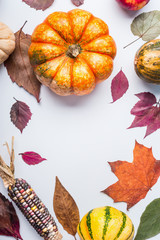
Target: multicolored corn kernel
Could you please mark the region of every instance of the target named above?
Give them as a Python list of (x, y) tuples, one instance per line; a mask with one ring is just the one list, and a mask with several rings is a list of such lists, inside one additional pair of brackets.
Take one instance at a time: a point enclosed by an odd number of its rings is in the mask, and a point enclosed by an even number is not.
[(11, 186), (8, 187), (8, 194), (12, 200), (13, 200), (24, 215), (29, 222), (34, 228), (40, 236), (44, 238), (46, 240), (61, 240), (62, 238), (61, 234), (59, 232), (56, 224), (53, 218), (50, 214), (48, 210), (38, 197), (34, 191), (31, 187), (25, 180), (21, 179), (17, 178), (19, 179), (15, 179), (15, 184)]

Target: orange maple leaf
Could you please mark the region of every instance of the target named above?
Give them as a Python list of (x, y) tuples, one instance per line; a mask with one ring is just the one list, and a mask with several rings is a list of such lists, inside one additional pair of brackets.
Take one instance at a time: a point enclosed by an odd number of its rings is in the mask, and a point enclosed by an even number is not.
[(142, 145), (135, 141), (135, 147), (133, 153), (134, 159), (132, 163), (125, 161), (109, 162), (112, 172), (116, 175), (119, 180), (114, 184), (110, 186), (102, 192), (106, 194), (112, 198), (116, 202), (127, 202), (127, 209), (131, 208), (131, 207), (137, 203), (146, 196), (147, 193), (151, 188), (157, 181), (160, 175), (160, 161), (154, 158), (152, 152), (152, 148), (148, 148)]

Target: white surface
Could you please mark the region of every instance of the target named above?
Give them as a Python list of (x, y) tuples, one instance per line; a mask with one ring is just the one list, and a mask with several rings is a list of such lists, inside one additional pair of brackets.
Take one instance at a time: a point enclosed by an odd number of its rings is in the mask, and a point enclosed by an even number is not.
[[(113, 200), (106, 195), (100, 192), (118, 180), (111, 171), (107, 161), (125, 160), (131, 162), (133, 159), (133, 149), (135, 144), (135, 140), (148, 147), (152, 147), (155, 158), (160, 160), (160, 129), (144, 139), (146, 128), (141, 128), (127, 129), (135, 117), (129, 113), (131, 109), (138, 100), (133, 94), (145, 91), (149, 91), (155, 94), (158, 99), (160, 98), (160, 86), (155, 86), (141, 81), (134, 72), (133, 63), (135, 54), (139, 47), (144, 43), (141, 39), (133, 45), (124, 50), (123, 46), (135, 39), (130, 30), (130, 25), (134, 17), (140, 13), (155, 10), (160, 10), (160, 2), (157, 0), (151, 0), (150, 3), (138, 12), (129, 13), (121, 9), (119, 5), (113, 0), (85, 0), (85, 4), (80, 8), (90, 11), (96, 16), (101, 18), (108, 24), (110, 31), (110, 35), (115, 39), (117, 46), (117, 55), (114, 62), (114, 70), (109, 79), (98, 85), (90, 95), (81, 97), (74, 96), (66, 97), (57, 96), (44, 86), (42, 86), (40, 95), (41, 101), (39, 105), (34, 98), (23, 89), (12, 83), (3, 65), (0, 66), (0, 111), (1, 115), (0, 128), (0, 152), (4, 159), (9, 159), (6, 149), (2, 144), (6, 141), (11, 142), (11, 137), (15, 136), (16, 169), (15, 173), (16, 177), (22, 177), (28, 181), (53, 215), (55, 217), (53, 210), (53, 196), (55, 184), (55, 176), (58, 176), (60, 180), (76, 201), (80, 211), (81, 218), (86, 212), (95, 207), (108, 205), (113, 206), (125, 212), (129, 215), (137, 229), (141, 215), (147, 205), (154, 199), (160, 197), (160, 179), (148, 194), (145, 199), (141, 201), (133, 207), (127, 212), (125, 203), (113, 203)], [(16, 32), (23, 24), (27, 20), (24, 32), (32, 34), (33, 29), (47, 17), (47, 15), (55, 11), (68, 11), (76, 7), (68, 0), (56, 0), (50, 8), (45, 11), (37, 11), (31, 8), (20, 0), (0, 0), (0, 19)], [(31, 120), (22, 133), (11, 123), (9, 113), (12, 105), (14, 101), (13, 97), (28, 104), (33, 114)], [(125, 95), (119, 100), (113, 104), (109, 104), (112, 100), (110, 87), (112, 78), (117, 74), (121, 67), (125, 73), (129, 80), (129, 89)], [(48, 160), (36, 166), (29, 166), (23, 162), (18, 153), (27, 151), (35, 151)], [(32, 239), (36, 240), (41, 239), (28, 223), (16, 207), (21, 226), (20, 232), (24, 240)], [(63, 235), (65, 240), (70, 240), (74, 238), (62, 229), (58, 222), (59, 229)], [(7, 198), (7, 192), (0, 179), (0, 190)], [(7, 237), (0, 236), (0, 240), (6, 240)], [(160, 235), (151, 239), (156, 240), (160, 239)]]

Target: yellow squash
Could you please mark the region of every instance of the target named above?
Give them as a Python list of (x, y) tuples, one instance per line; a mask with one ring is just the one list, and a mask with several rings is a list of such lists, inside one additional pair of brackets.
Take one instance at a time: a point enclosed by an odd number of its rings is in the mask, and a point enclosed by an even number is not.
[(81, 239), (82, 240), (132, 240), (134, 235), (134, 227), (130, 218), (124, 213), (114, 208), (109, 206), (104, 206), (106, 207), (102, 207), (96, 208), (88, 212), (82, 219), (79, 224), (77, 228), (77, 231)]

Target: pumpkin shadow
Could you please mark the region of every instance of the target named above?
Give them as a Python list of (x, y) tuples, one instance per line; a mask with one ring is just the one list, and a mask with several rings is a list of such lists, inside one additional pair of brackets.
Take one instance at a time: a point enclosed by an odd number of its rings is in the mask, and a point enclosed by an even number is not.
[(135, 16), (140, 14), (140, 11), (141, 9), (135, 11), (126, 9), (121, 7), (121, 11), (123, 15), (124, 13), (127, 17), (132, 19), (132, 21)]
[(90, 94), (81, 96), (72, 95), (68, 96), (62, 96), (58, 95), (50, 90), (50, 89), (44, 86), (42, 87), (45, 87), (46, 94), (51, 100), (52, 101), (55, 103), (56, 102), (61, 105), (66, 106), (75, 106), (84, 105), (88, 100), (93, 98), (96, 93), (97, 96), (96, 92), (98, 91), (99, 83), (95, 88)]
[(4, 63), (0, 64), (0, 71), (3, 67), (4, 69), (4, 64), (2, 64)]
[(156, 84), (147, 82), (146, 83), (143, 79), (142, 84), (143, 84), (145, 88), (145, 92), (149, 92), (153, 94), (154, 94), (157, 99), (158, 102), (160, 99), (160, 84)]

